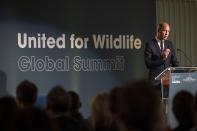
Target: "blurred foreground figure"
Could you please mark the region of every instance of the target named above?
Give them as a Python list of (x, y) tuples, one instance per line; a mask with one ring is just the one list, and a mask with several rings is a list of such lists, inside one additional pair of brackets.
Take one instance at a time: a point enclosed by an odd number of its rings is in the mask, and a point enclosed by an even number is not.
[(196, 92), (194, 100), (193, 112), (194, 116), (193, 114), (194, 118), (194, 126), (191, 131), (197, 131), (197, 92)]
[(14, 98), (10, 96), (3, 96), (5, 97), (0, 97), (0, 131), (14, 131), (15, 127), (14, 126), (16, 122), (16, 115), (18, 111), (18, 107), (16, 102)]
[(30, 108), (34, 107), (37, 97), (38, 92), (38, 88), (37, 87), (34, 83), (27, 80), (22, 81), (17, 87), (16, 90), (16, 97), (18, 104), (20, 108)]
[(48, 93), (47, 97), (46, 110), (49, 115), (50, 116), (52, 120), (60, 130), (61, 131), (79, 131), (81, 130), (79, 122), (73, 118), (68, 115), (69, 109), (69, 105), (70, 99), (69, 101), (69, 96), (68, 92), (61, 86), (60, 85), (53, 87)]
[(13, 131), (59, 131), (57, 127), (56, 129), (55, 126), (46, 113), (46, 112), (43, 111), (34, 107), (30, 108), (26, 108), (22, 109), (18, 112), (16, 122), (15, 124), (16, 130)]
[(132, 82), (134, 83), (129, 83), (120, 87), (113, 88), (110, 93), (110, 108), (113, 118), (116, 122), (119, 131), (161, 131), (161, 129), (158, 129), (157, 122), (159, 118), (160, 110), (159, 105), (160, 107), (160, 102), (158, 96), (155, 91), (152, 87), (150, 83), (147, 82), (142, 80), (143, 81)]
[(181, 91), (179, 92), (175, 95), (175, 96), (173, 100), (173, 111), (175, 116), (178, 121), (179, 124), (178, 127), (173, 130), (174, 131), (190, 131), (191, 129), (194, 125), (193, 108), (194, 100), (194, 96), (190, 93), (186, 91)]
[(104, 92), (103, 93), (99, 93), (94, 96), (91, 102), (91, 123), (94, 131), (110, 131), (111, 125), (111, 115), (109, 107), (109, 94)]

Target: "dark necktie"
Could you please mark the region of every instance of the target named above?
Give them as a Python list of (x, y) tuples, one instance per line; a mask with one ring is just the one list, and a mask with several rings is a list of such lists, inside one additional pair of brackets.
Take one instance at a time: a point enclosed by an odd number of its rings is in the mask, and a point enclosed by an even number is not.
[(162, 52), (164, 48), (164, 46), (163, 48), (164, 44), (164, 40), (161, 40), (160, 46)]

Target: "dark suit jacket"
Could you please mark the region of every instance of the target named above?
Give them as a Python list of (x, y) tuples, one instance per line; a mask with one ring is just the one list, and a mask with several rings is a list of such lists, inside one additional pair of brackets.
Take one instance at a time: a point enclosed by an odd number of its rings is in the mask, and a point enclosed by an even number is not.
[(159, 46), (155, 38), (148, 42), (146, 44), (145, 50), (144, 54), (145, 60), (146, 65), (149, 70), (149, 78), (153, 84), (153, 85), (157, 85), (160, 84), (160, 81), (156, 81), (155, 78), (156, 76), (162, 72), (165, 68), (170, 67), (174, 67), (178, 66), (179, 63), (178, 62), (175, 54), (175, 50), (171, 41), (167, 40), (164, 41), (164, 46), (165, 50), (166, 48), (170, 49), (170, 53), (166, 61), (163, 61), (162, 57), (161, 56), (161, 51)]
[(60, 129), (57, 131), (81, 131), (80, 124), (79, 122), (74, 119), (70, 117), (64, 116), (59, 116), (57, 117), (52, 119), (52, 120), (57, 128), (58, 129)]

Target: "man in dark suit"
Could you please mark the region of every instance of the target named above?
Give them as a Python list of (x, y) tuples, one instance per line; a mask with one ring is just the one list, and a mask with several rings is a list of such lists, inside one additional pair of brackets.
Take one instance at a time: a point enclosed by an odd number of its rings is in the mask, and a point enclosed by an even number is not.
[(154, 86), (159, 90), (161, 89), (161, 85), (160, 80), (155, 80), (155, 77), (162, 72), (165, 68), (170, 67), (174, 67), (178, 66), (179, 63), (178, 62), (175, 54), (175, 50), (171, 41), (167, 40), (170, 32), (170, 27), (168, 23), (167, 22), (163, 22), (158, 25), (156, 36), (150, 41), (146, 43), (145, 51), (144, 53), (145, 61), (146, 65), (149, 70), (149, 78), (153, 85)]

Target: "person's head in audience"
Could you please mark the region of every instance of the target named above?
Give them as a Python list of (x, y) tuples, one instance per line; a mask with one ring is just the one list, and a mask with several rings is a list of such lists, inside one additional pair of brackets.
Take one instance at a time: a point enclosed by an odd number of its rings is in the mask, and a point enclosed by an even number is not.
[(58, 85), (58, 86), (53, 87), (48, 93), (47, 97), (46, 110), (50, 117), (54, 122), (57, 127), (62, 131), (80, 131), (81, 128), (79, 122), (74, 119), (68, 115), (69, 107), (69, 101), (70, 103), (68, 92), (62, 86)]
[(81, 130), (86, 131), (91, 131), (91, 127), (89, 121), (88, 121), (84, 118), (82, 113), (80, 111), (81, 106), (82, 106), (80, 98), (78, 94), (79, 93), (77, 93), (74, 91), (68, 91), (69, 96), (70, 98), (69, 113), (68, 115), (78, 122), (80, 124)]
[(14, 126), (16, 115), (18, 111), (18, 107), (16, 102), (14, 98), (10, 96), (3, 96), (5, 97), (1, 97), (0, 100), (0, 131), (10, 131), (14, 130)]
[(105, 130), (109, 129), (111, 125), (110, 126), (111, 122), (111, 116), (109, 108), (109, 94), (105, 92), (101, 93), (99, 93), (94, 96), (91, 103), (91, 120), (92, 126), (94, 130)]
[(79, 95), (75, 92), (73, 91), (68, 91), (68, 92), (70, 99), (71, 103), (70, 101), (70, 111), (77, 112), (78, 112), (81, 107), (81, 103)]
[(63, 114), (68, 113), (69, 105), (69, 96), (67, 92), (62, 86), (58, 85), (54, 87), (48, 92), (48, 93), (46, 101), (46, 109), (48, 113), (52, 115)]
[(158, 96), (150, 83), (144, 80), (140, 80), (140, 81), (131, 82), (124, 85), (120, 87), (113, 88), (110, 92), (110, 109), (114, 119), (115, 119), (118, 127), (118, 130), (123, 131), (134, 131), (132, 130), (139, 131), (150, 131), (154, 130), (155, 127), (154, 127), (158, 117), (159, 113), (159, 101)]
[(194, 97), (190, 92), (186, 91), (181, 91), (177, 93), (173, 99), (173, 103), (172, 103), (173, 105), (172, 109), (175, 116), (179, 124), (179, 127), (178, 125), (177, 129), (181, 129), (185, 131), (189, 131), (193, 126), (193, 111)]
[(37, 97), (38, 89), (36, 85), (32, 82), (27, 80), (22, 81), (17, 87), (16, 90), (16, 97), (19, 107), (22, 108), (33, 107), (35, 104)]
[(77, 119), (83, 119), (78, 117), (83, 117), (79, 114), (81, 114), (79, 110), (80, 110), (82, 104), (81, 103), (79, 95), (75, 92), (73, 91), (68, 91), (69, 96), (70, 98), (69, 113), (71, 116)]

